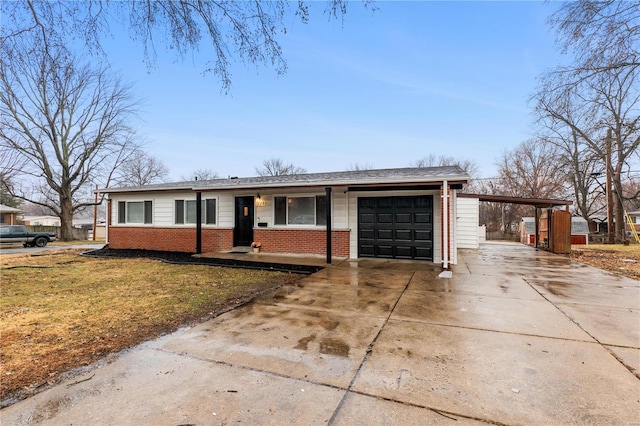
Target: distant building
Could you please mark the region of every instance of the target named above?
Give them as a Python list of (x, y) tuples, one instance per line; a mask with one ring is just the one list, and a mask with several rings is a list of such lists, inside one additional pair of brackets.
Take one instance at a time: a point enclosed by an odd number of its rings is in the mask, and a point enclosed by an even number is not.
[(5, 225), (13, 225), (17, 223), (17, 215), (21, 212), (20, 209), (15, 208), (0, 204), (0, 224)]
[(60, 227), (61, 226), (60, 222), (60, 218), (56, 216), (45, 215), (43, 216), (24, 216), (21, 218), (25, 225), (32, 226)]
[[(589, 230), (589, 226), (586, 220), (581, 217), (571, 217), (571, 245), (584, 245), (588, 244)], [(520, 230), (520, 240), (522, 244), (535, 245), (535, 221), (534, 217), (523, 217), (521, 221)]]

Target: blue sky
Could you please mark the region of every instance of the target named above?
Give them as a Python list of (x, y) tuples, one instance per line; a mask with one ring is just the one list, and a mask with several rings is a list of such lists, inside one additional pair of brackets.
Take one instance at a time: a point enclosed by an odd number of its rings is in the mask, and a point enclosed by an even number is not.
[(479, 164), (481, 177), (495, 176), (497, 157), (533, 135), (531, 109), (527, 102), (536, 87), (536, 77), (565, 60), (558, 52), (546, 20), (557, 5), (552, 2), (378, 2), (374, 14), (357, 2), (350, 3), (343, 24), (322, 14), (322, 4), (313, 4), (310, 24), (305, 25), (291, 18), (287, 34), (280, 39), (288, 66), (287, 73), (279, 77), (273, 69), (239, 63), (232, 66), (233, 84), (229, 94), (220, 94), (220, 85), (213, 75), (201, 75), (207, 52), (206, 48), (182, 61), (159, 49), (157, 66), (150, 73), (143, 62), (142, 47), (118, 36), (107, 51), (113, 67), (120, 72), (124, 80), (134, 84), (134, 94), (144, 101), (137, 130), (147, 141), (146, 149), (166, 164), (174, 181), (200, 167), (216, 171), (221, 176), (252, 176), (265, 158), (277, 157), (313, 172), (345, 170), (355, 163), (383, 168), (409, 166), (411, 162), (430, 154), (473, 159)]

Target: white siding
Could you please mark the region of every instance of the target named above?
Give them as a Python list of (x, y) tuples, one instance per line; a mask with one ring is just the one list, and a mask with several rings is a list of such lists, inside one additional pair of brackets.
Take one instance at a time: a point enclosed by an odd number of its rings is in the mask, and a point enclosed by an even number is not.
[[(175, 200), (196, 200), (196, 194), (190, 191), (188, 192), (160, 192), (121, 194), (116, 193), (111, 194), (112, 206), (112, 225), (123, 226), (128, 226), (117, 223), (118, 217), (118, 201), (152, 201), (153, 215), (153, 224), (143, 226), (168, 227), (195, 227), (195, 224), (175, 225)], [(202, 200), (213, 198), (217, 199), (217, 225), (202, 225), (206, 227), (215, 226), (221, 227), (226, 226), (233, 226), (233, 196), (211, 192), (202, 192)], [(230, 199), (230, 225), (228, 218), (228, 199)], [(227, 225), (222, 225), (222, 219), (226, 219)], [(140, 223), (132, 226), (142, 226)]]
[[(256, 200), (255, 219), (257, 228), (257, 223), (262, 222), (267, 223), (268, 228), (274, 228), (274, 197), (279, 196), (319, 196), (327, 194), (324, 190), (314, 190), (306, 189), (271, 191), (264, 190), (259, 191), (261, 197), (261, 201)], [(337, 230), (342, 230), (347, 229), (346, 208), (346, 189), (340, 188), (334, 188), (332, 191), (332, 229)], [(285, 225), (286, 229), (291, 229), (295, 226)], [(233, 216), (233, 202), (231, 205), (231, 213)], [(324, 230), (324, 225), (316, 227)], [(304, 229), (311, 229), (307, 225)]]
[(456, 205), (457, 230), (456, 235), (458, 248), (478, 248), (479, 246), (478, 236), (479, 214), (479, 200), (476, 198), (462, 198), (458, 197)]
[(234, 217), (235, 201), (235, 195), (230, 193), (223, 193), (219, 194), (218, 201), (218, 226), (224, 228), (233, 228), (235, 219)]

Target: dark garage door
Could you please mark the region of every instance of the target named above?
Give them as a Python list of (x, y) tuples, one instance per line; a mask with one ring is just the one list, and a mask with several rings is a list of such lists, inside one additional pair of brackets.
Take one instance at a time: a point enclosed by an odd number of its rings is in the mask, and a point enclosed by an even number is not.
[(366, 197), (358, 199), (358, 257), (371, 257), (409, 259), (433, 260), (433, 196), (408, 196), (406, 197)]

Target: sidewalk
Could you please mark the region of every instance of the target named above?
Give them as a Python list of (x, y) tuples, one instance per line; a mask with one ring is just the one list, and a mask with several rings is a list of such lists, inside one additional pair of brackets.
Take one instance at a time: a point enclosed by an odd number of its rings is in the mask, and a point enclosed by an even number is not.
[(484, 244), (480, 250), (463, 251), (451, 279), (438, 278), (439, 268), (423, 262), (348, 261), (322, 269), (288, 288), (192, 328), (184, 329), (111, 358), (110, 362), (0, 412), (1, 424), (179, 425), (256, 424), (399, 424), (638, 424), (640, 409), (640, 283), (520, 244)]

